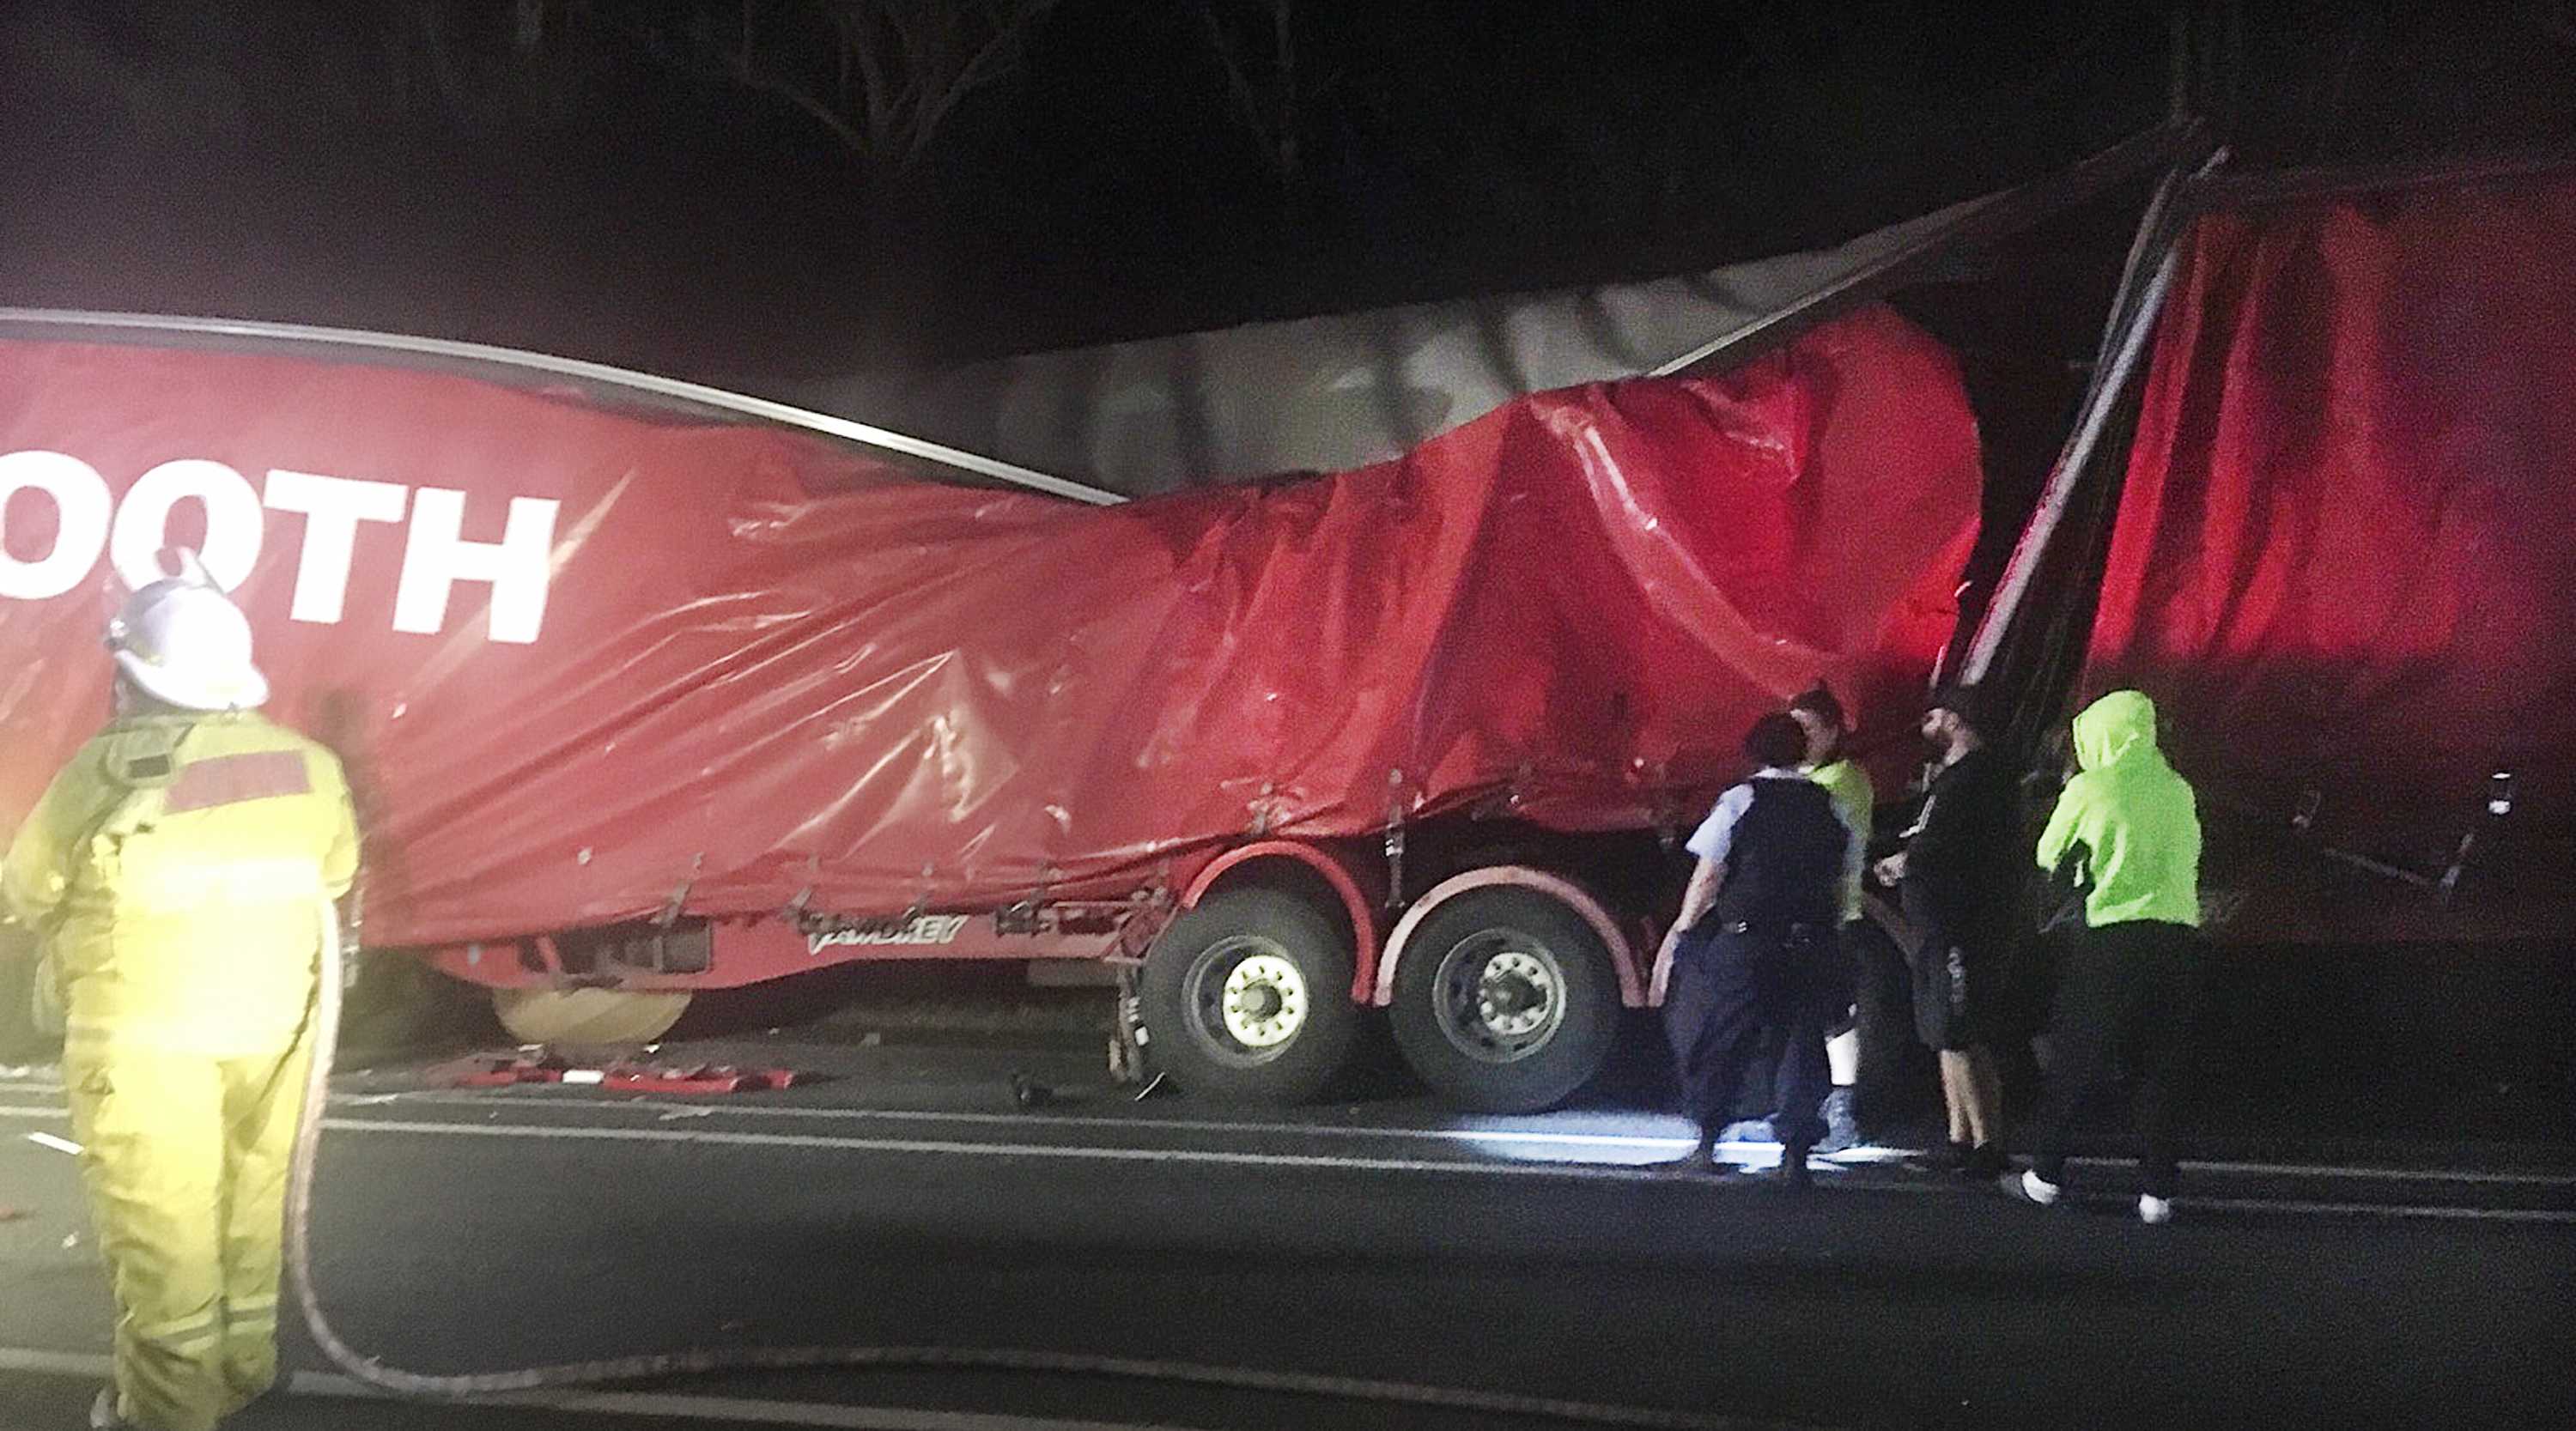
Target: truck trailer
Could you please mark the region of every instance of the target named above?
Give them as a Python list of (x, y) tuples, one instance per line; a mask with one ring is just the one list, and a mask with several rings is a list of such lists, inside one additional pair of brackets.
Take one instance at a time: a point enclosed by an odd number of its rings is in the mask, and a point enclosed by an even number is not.
[(1907, 702), (1946, 636), (1980, 482), (1975, 426), (1948, 353), (1892, 310), (1862, 307), (1723, 372), (1524, 394), (1385, 463), (1106, 505), (925, 477), (912, 455), (807, 429), (597, 400), (498, 354), (432, 364), (367, 343), (277, 332), (192, 342), (181, 329), (66, 319), (0, 341), (0, 660), (1, 824), (12, 826), (106, 710), (105, 615), (175, 547), (190, 547), (252, 617), (276, 715), (342, 754), (365, 825), (364, 939), (491, 991), (502, 1022), (523, 1039), (650, 1039), (694, 993), (880, 958), (1109, 959), (1139, 967), (1141, 1019), (1160, 1063), (1196, 1089), (1263, 1100), (1308, 1097), (1342, 1065), (1364, 1007), (1386, 1007), (1408, 1059), (1436, 1089), (1478, 1107), (1537, 1108), (1569, 1095), (1598, 1069), (1679, 890), (1674, 842), (1734, 772), (1733, 745), (1750, 719), (1822, 676), (1881, 714)]

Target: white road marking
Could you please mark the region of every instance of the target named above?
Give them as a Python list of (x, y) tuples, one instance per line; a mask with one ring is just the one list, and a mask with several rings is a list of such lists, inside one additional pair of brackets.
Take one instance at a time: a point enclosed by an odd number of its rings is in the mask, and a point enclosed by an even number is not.
[(1053, 1127), (1254, 1134), (1615, 1147), (1680, 1151), (1694, 1143), (1692, 1134), (1597, 1134), (1514, 1128), (1417, 1128), (1063, 1115), (1058, 1116), (956, 1111), (823, 1108), (749, 1105), (716, 1106), (639, 1096), (614, 1103), (588, 1098), (518, 1094), (506, 1097), (436, 1092), (402, 1095), (402, 1104), (490, 1107), (650, 1108), (675, 1110), (674, 1116), (738, 1116), (758, 1118), (922, 1122), (1043, 1128)]
[[(1145, 1431), (1139, 1424), (1034, 1416), (678, 1394), (567, 1389), (476, 1397), (466, 1405), (532, 1407), (568, 1413), (658, 1417), (710, 1423), (836, 1428), (840, 1431)], [(289, 1385), (295, 1395), (357, 1399), (392, 1399), (382, 1390), (337, 1374), (296, 1372)]]
[[(1681, 1180), (1660, 1170), (1630, 1165), (1432, 1159), (1002, 1142), (917, 1138), (875, 1138), (722, 1129), (571, 1126), (560, 1124), (472, 1124), (337, 1118), (326, 1120), (326, 1128), (351, 1132), (405, 1132), (441, 1135), (707, 1144), (892, 1153), (1123, 1162), (1166, 1162), (1216, 1165), (1423, 1173), (1453, 1173), (1672, 1182)], [(1754, 1145), (1737, 1145), (1737, 1151), (1759, 1153)]]
[[(1081, 1115), (1020, 1114), (964, 1111), (717, 1105), (642, 1094), (612, 1101), (582, 1096), (551, 1096), (530, 1088), (505, 1095), (436, 1090), (334, 1095), (337, 1106), (468, 1106), (486, 1108), (642, 1109), (654, 1111), (665, 1121), (713, 1117), (864, 1122), (913, 1122), (1029, 1128), (1139, 1129), (1156, 1131), (1599, 1148), (1679, 1152), (1692, 1144), (1691, 1134), (1610, 1134), (1509, 1127), (1420, 1128)], [(2531, 1186), (2576, 1186), (2576, 1175), (2492, 1170), (2324, 1164), (2291, 1164), (2238, 1160), (2184, 1160), (2185, 1170), (2259, 1175)], [(1920, 1148), (1851, 1149), (1845, 1162), (1886, 1161), (1921, 1154)], [(0, 1080), (0, 1088), (60, 1091), (60, 1083)], [(1778, 1152), (1774, 1142), (1724, 1144), (1725, 1152)], [(2119, 1167), (2125, 1159), (2077, 1156), (2069, 1160), (2078, 1166)], [(0, 1107), (0, 1115), (23, 1111)]]
[(2552, 1224), (2576, 1224), (2576, 1212), (2544, 1209), (2488, 1209), (2319, 1201), (2184, 1197), (2176, 1199), (2176, 1206), (2186, 1209), (2352, 1216), (2381, 1215), (2395, 1217), (2518, 1222)]
[[(1690, 1134), (1601, 1134), (1518, 1128), (1385, 1128), (1342, 1125), (899, 1110), (688, 1104), (643, 1095), (613, 1103), (590, 1098), (527, 1096), (496, 1097), (433, 1092), (400, 1096), (402, 1105), (656, 1110), (666, 1119), (717, 1117), (828, 1120), (863, 1122), (901, 1121), (1038, 1128), (1091, 1128), (1400, 1140), (1683, 1151), (1695, 1141)], [(2509, 1185), (2576, 1186), (2576, 1175), (2458, 1169), (2185, 1160), (2180, 1166), (2194, 1171)], [(1865, 1147), (1848, 1150), (1846, 1162), (1878, 1162), (1922, 1155), (1922, 1149), (1899, 1147)], [(1776, 1141), (1725, 1143), (1724, 1149), (1778, 1152)], [(2118, 1166), (2132, 1160), (2078, 1156), (2068, 1160), (2079, 1166)]]
[[(2188, 1171), (2256, 1174), (2267, 1175), (2558, 1187), (2576, 1187), (2576, 1175), (2454, 1169), (2288, 1164), (2274, 1164), (2246, 1161), (2207, 1161), (2183, 1160), (2178, 1166)], [(2134, 1165), (2135, 1159), (2084, 1156), (2068, 1158), (2068, 1162), (2081, 1166), (2116, 1167)]]
[[(1141, 1431), (1138, 1423), (678, 1394), (567, 1390), (477, 1398), (457, 1406), (520, 1406), (577, 1414), (648, 1416), (726, 1424), (833, 1428), (837, 1431)], [(0, 1347), (0, 1371), (100, 1380), (113, 1373), (108, 1355)], [(297, 1371), (288, 1382), (290, 1393), (300, 1397), (379, 1400), (390, 1399), (384, 1391), (342, 1375)]]
[[(706, 1144), (922, 1155), (942, 1155), (1414, 1173), (1449, 1173), (1688, 1185), (1692, 1178), (1649, 1165), (1561, 1162), (1348, 1156), (1316, 1153), (1261, 1153), (1195, 1148), (1155, 1148), (920, 1138), (875, 1138), (697, 1128), (436, 1122), (334, 1117), (324, 1127), (347, 1132)], [(2368, 1212), (2375, 1215), (2576, 1224), (2576, 1210), (2466, 1208), (2430, 1205), (2184, 1197), (2176, 1200), (2180, 1207), (2314, 1213)], [(1777, 1166), (1777, 1143), (1734, 1142), (1718, 1145), (1728, 1162), (1747, 1168)], [(2331, 1175), (2341, 1170), (2254, 1164), (2212, 1165), (2238, 1171)], [(1867, 1183), (1871, 1192), (1951, 1192), (1945, 1183)], [(64, 1118), (61, 1108), (0, 1105), (0, 1117)], [(2517, 1174), (2487, 1174), (2485, 1179), (2566, 1185), (2576, 1180)], [(2353, 1169), (2355, 1176), (2397, 1178), (2415, 1176), (2403, 1170)], [(2116, 1166), (2121, 1160), (2078, 1157), (2076, 1164)], [(648, 1104), (599, 1105), (564, 1102), (567, 1107), (644, 1107)]]
[(0, 1348), (0, 1371), (25, 1374), (104, 1378), (111, 1374), (112, 1364), (108, 1355), (19, 1348)]

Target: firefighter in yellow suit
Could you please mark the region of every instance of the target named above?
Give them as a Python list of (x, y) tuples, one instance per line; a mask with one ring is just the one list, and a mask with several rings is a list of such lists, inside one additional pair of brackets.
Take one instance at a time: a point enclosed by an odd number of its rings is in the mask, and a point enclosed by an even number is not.
[(182, 574), (136, 591), (108, 632), (116, 670), (116, 717), (57, 776), (9, 847), (0, 887), (13, 914), (42, 934), (66, 1012), (64, 1078), (94, 1224), (113, 1281), (114, 1382), (92, 1410), (92, 1425), (206, 1431), (276, 1381), (283, 1192), (313, 1031), (323, 903), (350, 888), (359, 852), (343, 771), (329, 751), (255, 713), (267, 696), (246, 619), (183, 551)]

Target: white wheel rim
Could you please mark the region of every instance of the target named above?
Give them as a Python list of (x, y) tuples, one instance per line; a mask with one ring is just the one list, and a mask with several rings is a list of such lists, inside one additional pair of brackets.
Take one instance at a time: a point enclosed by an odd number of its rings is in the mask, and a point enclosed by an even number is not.
[(1540, 1030), (1549, 1020), (1561, 995), (1551, 971), (1536, 958), (1517, 950), (1508, 950), (1488, 959), (1479, 982), (1486, 991), (1503, 980), (1518, 979), (1536, 992), (1536, 1001), (1515, 1012), (1504, 1012), (1490, 993), (1479, 993), (1478, 1016), (1496, 1034), (1507, 1039), (1522, 1038)]
[(1519, 931), (1495, 927), (1461, 938), (1442, 956), (1433, 983), (1433, 1014), (1452, 1047), (1483, 1063), (1512, 1063), (1550, 1046), (1566, 1017), (1570, 997), (1563, 972), (1554, 955)]
[(1308, 995), (1302, 976), (1290, 961), (1273, 955), (1253, 954), (1236, 963), (1225, 980), (1221, 1009), (1225, 1032), (1247, 1048), (1274, 1048), (1296, 1036), (1308, 1012)]

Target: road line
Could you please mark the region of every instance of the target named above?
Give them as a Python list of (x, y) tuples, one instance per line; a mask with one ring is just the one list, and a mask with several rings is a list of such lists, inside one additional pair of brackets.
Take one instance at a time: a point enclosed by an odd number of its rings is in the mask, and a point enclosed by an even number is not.
[[(1163, 1162), (1337, 1170), (1525, 1176), (1689, 1186), (1701, 1180), (1662, 1169), (1619, 1165), (1344, 1157), (1329, 1155), (1111, 1148), (920, 1139), (871, 1139), (738, 1131), (427, 1123), (331, 1119), (325, 1127), (355, 1131), (649, 1142), (709, 1143), (741, 1146), (1114, 1162)], [(2405, 1205), (2302, 1203), (2180, 1198), (2177, 1205), (2328, 1213), (2358, 1208), (2379, 1215), (2576, 1224), (2576, 1211), (2472, 1209)], [(1858, 1184), (1859, 1190), (1934, 1193), (1952, 1191), (1947, 1185), (1904, 1182)]]
[(1424, 1173), (1500, 1174), (1621, 1181), (1686, 1182), (1688, 1177), (1637, 1165), (1458, 1160), (1021, 1143), (915, 1138), (871, 1138), (715, 1129), (637, 1128), (553, 1125), (471, 1124), (332, 1118), (325, 1128), (353, 1132), (404, 1132), (458, 1136), (713, 1144), (735, 1146), (1114, 1162), (1164, 1162), (1235, 1166)]
[[(943, 1122), (1034, 1128), (1126, 1128), (1181, 1132), (1232, 1132), (1273, 1136), (1300, 1135), (1492, 1144), (1686, 1150), (1696, 1140), (1690, 1135), (1563, 1133), (1537, 1129), (1421, 1128), (1375, 1128), (1341, 1125), (923, 1111), (713, 1105), (642, 1096), (615, 1102), (579, 1097), (507, 1097), (426, 1093), (395, 1095), (401, 1102), (366, 1106), (408, 1105), (685, 1110), (692, 1116), (830, 1120)], [(2191, 1171), (2485, 1184), (2576, 1187), (2576, 1175), (2456, 1169), (2185, 1160), (2180, 1166)], [(1924, 1149), (1893, 1147), (1871, 1149), (1878, 1161), (1921, 1155)], [(2081, 1156), (2068, 1160), (2080, 1166), (2122, 1166), (2133, 1159)], [(1777, 1142), (1728, 1143), (1727, 1149), (1778, 1151)]]
[[(603, 1127), (556, 1124), (469, 1124), (333, 1117), (324, 1126), (343, 1131), (401, 1131), (468, 1136), (559, 1137), (614, 1141), (669, 1141), (880, 1152), (1381, 1171), (1516, 1174), (1611, 1181), (1684, 1182), (1671, 1172), (1640, 1164), (1435, 1159), (974, 1141), (949, 1139), (865, 1138), (710, 1129)], [(2452, 1172), (2243, 1163), (2183, 1163), (2185, 1170), (2403, 1181), (2419, 1180), (2576, 1187), (2576, 1179), (2533, 1174)], [(2181, 1205), (2323, 1212), (2360, 1209), (2393, 1215), (2576, 1223), (2576, 1211), (2453, 1208), (2430, 1205), (2185, 1199)], [(493, 1108), (539, 1106), (581, 1109), (660, 1107), (636, 1101), (614, 1104), (559, 1099), (533, 1103), (449, 1098), (444, 1105)], [(1718, 1150), (1750, 1166), (1775, 1165), (1780, 1146), (1770, 1142), (1728, 1142)], [(63, 1109), (0, 1105), (0, 1117), (62, 1118)], [(1463, 1130), (1381, 1130), (1396, 1136), (1418, 1131), (1447, 1141), (1481, 1141), (1487, 1136)], [(2079, 1157), (2070, 1162), (2097, 1167), (2126, 1166), (2126, 1159)], [(1678, 1149), (1688, 1141), (1638, 1138), (1634, 1142)], [(831, 1114), (840, 1110), (765, 1109), (759, 1112)], [(1870, 1184), (1872, 1190), (1912, 1189), (1911, 1184)], [(1523, 1141), (1546, 1142), (1557, 1136), (1531, 1133)], [(1246, 1124), (1275, 1133), (1299, 1129)], [(1046, 1120), (1015, 1120), (1030, 1126), (1047, 1126)], [(1580, 1139), (1617, 1135), (1566, 1135)], [(1008, 1115), (977, 1115), (999, 1121)]]
[(640, 1096), (613, 1103), (598, 1098), (532, 1096), (494, 1097), (433, 1092), (395, 1095), (401, 1103), (449, 1106), (689, 1109), (695, 1116), (730, 1116), (861, 1121), (908, 1121), (1017, 1126), (1292, 1135), (1478, 1142), (1514, 1142), (1682, 1150), (1695, 1143), (1692, 1135), (1558, 1133), (1542, 1129), (1376, 1128), (1342, 1125), (1112, 1117), (1081, 1115), (1051, 1116), (962, 1111), (851, 1109), (762, 1106), (724, 1106)]
[(0, 1347), (0, 1372), (105, 1379), (112, 1371), (111, 1359), (103, 1354)]
[[(1725, 1180), (1703, 1180), (1652, 1167), (1632, 1165), (1341, 1157), (1332, 1155), (1227, 1152), (1207, 1150), (1122, 1148), (921, 1139), (873, 1139), (723, 1130), (572, 1127), (557, 1125), (463, 1124), (331, 1118), (324, 1127), (347, 1132), (400, 1132), (457, 1136), (712, 1144), (818, 1150), (1120, 1162), (1164, 1162), (1232, 1166), (1535, 1177), (1677, 1186), (1728, 1186)], [(2181, 1208), (2251, 1212), (2576, 1225), (2576, 1210), (2464, 1208), (2434, 1205), (2185, 1197), (2175, 1199)], [(1900, 1182), (1851, 1184), (1863, 1192), (1938, 1194), (1957, 1190), (1946, 1184)], [(0, 1116), (63, 1117), (60, 1110), (0, 1106)], [(1774, 1145), (1737, 1144), (1724, 1150), (1759, 1152)]]
[[(2576, 1187), (2576, 1175), (2453, 1169), (2412, 1169), (2400, 1167), (2276, 1164), (2242, 1161), (2206, 1161), (2184, 1160), (2178, 1165), (2185, 1171), (2260, 1174), (2290, 1177), (2335, 1177), (2400, 1181), (2451, 1182), (2482, 1184)], [(2089, 1166), (2112, 1167), (2134, 1165), (2134, 1158), (2084, 1156), (2068, 1158), (2069, 1163)]]
[[(1143, 1431), (1138, 1424), (1034, 1416), (663, 1393), (565, 1390), (507, 1394), (474, 1398), (461, 1406), (530, 1407), (574, 1414), (648, 1416), (708, 1423), (836, 1428), (840, 1431)], [(337, 1374), (295, 1372), (289, 1386), (296, 1395), (374, 1400), (395, 1400), (383, 1390)]]
[(2576, 1211), (2537, 1209), (2483, 1209), (2452, 1207), (2292, 1200), (2216, 1199), (2192, 1196), (2176, 1198), (2177, 1206), (2187, 1209), (2291, 1213), (2315, 1215), (2377, 1215), (2426, 1219), (2479, 1220), (2549, 1224), (2576, 1224)]
[[(679, 1394), (600, 1391), (563, 1391), (511, 1394), (455, 1403), (460, 1410), (472, 1406), (530, 1407), (577, 1414), (648, 1416), (726, 1424), (831, 1428), (835, 1431), (1140, 1431), (1139, 1423), (1089, 1420)], [(113, 1374), (111, 1358), (102, 1354), (0, 1347), (0, 1372), (104, 1380)], [(342, 1375), (297, 1370), (287, 1384), (292, 1395), (339, 1399), (394, 1400), (387, 1392)]]

